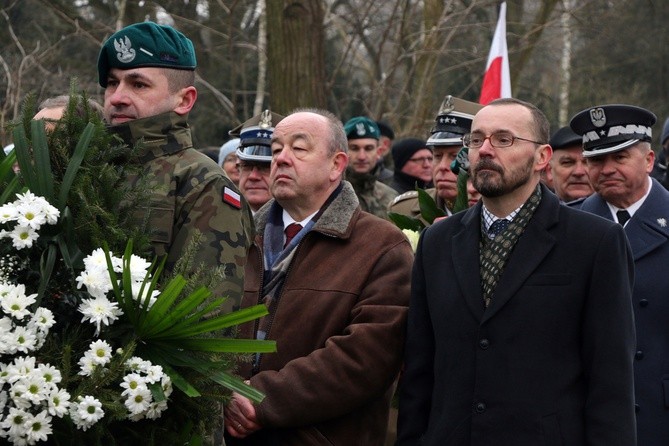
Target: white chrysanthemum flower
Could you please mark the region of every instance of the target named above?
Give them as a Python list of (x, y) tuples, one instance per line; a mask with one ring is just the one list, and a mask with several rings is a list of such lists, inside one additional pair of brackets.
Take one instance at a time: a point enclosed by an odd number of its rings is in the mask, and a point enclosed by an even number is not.
[(14, 358), (14, 362), (7, 366), (7, 381), (10, 383), (16, 382), (17, 380), (21, 379), (30, 375), (36, 367), (36, 358), (32, 356), (21, 356)]
[(25, 432), (24, 423), (27, 418), (28, 412), (19, 408), (11, 407), (7, 415), (0, 425), (4, 429), (5, 429), (10, 436), (14, 437), (18, 437), (23, 436)]
[(81, 370), (77, 373), (80, 375), (85, 376), (91, 376), (95, 370), (97, 366), (95, 360), (90, 353), (91, 352), (86, 352), (80, 359), (78, 362)]
[(157, 382), (161, 380), (163, 375), (163, 371), (162, 366), (158, 365), (152, 365), (145, 371), (146, 375), (145, 379), (149, 383), (153, 383)]
[(32, 405), (31, 401), (25, 396), (25, 387), (20, 384), (14, 384), (9, 390), (9, 397), (15, 407), (20, 409), (25, 410), (29, 409)]
[[(85, 269), (90, 271), (95, 270), (101, 270), (107, 272), (107, 263), (105, 254), (103, 248), (98, 248), (85, 258), (84, 261)], [(122, 259), (114, 256), (111, 252), (110, 254), (113, 270), (118, 273), (122, 272)]]
[(97, 269), (88, 270), (89, 269), (81, 272), (79, 276), (76, 278), (78, 290), (84, 285), (87, 291), (92, 297), (97, 298), (105, 297), (113, 288), (113, 286), (107, 270)]
[(76, 405), (76, 410), (81, 420), (85, 421), (89, 423), (95, 423), (101, 419), (104, 415), (101, 402), (97, 399), (91, 396), (84, 396)]
[(16, 344), (16, 350), (19, 352), (28, 353), (34, 350), (36, 346), (36, 333), (27, 327), (17, 326), (11, 336)]
[(90, 344), (90, 350), (91, 356), (94, 362), (99, 365), (106, 365), (111, 360), (112, 354), (112, 348), (106, 341), (102, 340), (98, 340)]
[(133, 356), (126, 361), (125, 365), (131, 370), (137, 372), (144, 372), (152, 365), (150, 361), (143, 360), (141, 357)]
[(146, 411), (152, 401), (152, 394), (148, 388), (144, 387), (145, 388), (138, 388), (129, 393), (124, 403), (126, 407), (132, 415), (140, 414)]
[(61, 373), (59, 369), (49, 364), (38, 364), (38, 370), (41, 375), (47, 383), (53, 384), (57, 384), (61, 382), (62, 378)]
[(151, 419), (158, 419), (167, 408), (167, 401), (163, 401), (159, 402), (155, 402), (151, 403), (147, 409), (145, 414), (146, 418)]
[(4, 205), (0, 206), (0, 223), (6, 223), (11, 221), (15, 221), (17, 216), (17, 210), (15, 205), (9, 203)]
[(419, 232), (407, 229), (402, 229), (403, 234), (404, 233), (408, 240), (410, 244), (413, 251), (416, 252), (417, 247), (420, 236)]
[(36, 405), (47, 399), (49, 387), (43, 377), (38, 373), (33, 373), (28, 377), (23, 379), (15, 384), (14, 387), (23, 386), (22, 397), (28, 399), (32, 404)]
[(9, 397), (7, 391), (3, 390), (1, 391), (0, 392), (0, 413), (4, 413), (8, 400)]
[(136, 373), (131, 373), (123, 377), (123, 382), (119, 385), (126, 390), (122, 391), (122, 395), (129, 395), (138, 390), (143, 389), (148, 389), (146, 381), (143, 377)]
[(53, 314), (49, 309), (42, 307), (38, 307), (35, 311), (29, 324), (33, 324), (41, 331), (47, 332), (55, 323), (55, 318)]
[[(147, 293), (149, 289), (149, 283), (146, 284), (143, 291), (140, 296), (140, 292), (142, 287), (142, 282), (133, 282), (131, 283), (133, 299), (138, 300), (142, 302), (146, 299)], [(153, 290), (149, 298), (148, 304), (147, 308), (151, 308), (156, 301), (158, 296), (159, 296), (160, 292), (159, 290)]]
[(135, 255), (131, 255), (130, 264), (130, 272), (132, 280), (135, 281), (141, 282), (144, 280), (151, 265), (151, 263), (141, 257)]
[(169, 397), (172, 394), (173, 390), (171, 379), (167, 374), (164, 374), (161, 380), (161, 384), (163, 392), (165, 396), (165, 397)]
[(47, 441), (48, 435), (52, 433), (51, 418), (46, 411), (42, 411), (36, 415), (28, 414), (24, 422), (24, 427), (26, 434), (26, 439), (28, 444), (32, 445), (39, 441)]
[(43, 208), (43, 213), (46, 219), (46, 223), (52, 225), (56, 224), (60, 215), (60, 211), (56, 208), (54, 206), (48, 205)]
[(24, 193), (23, 194), (19, 193), (16, 194), (16, 199), (14, 203), (17, 206), (23, 204), (29, 204), (33, 203), (37, 201), (39, 197), (28, 190)]
[(42, 211), (41, 206), (36, 203), (31, 204), (22, 204), (17, 207), (17, 224), (20, 226), (24, 226), (29, 227), (37, 231), (42, 225), (46, 223), (46, 215)]
[(0, 300), (0, 305), (5, 314), (17, 320), (21, 320), (30, 313), (29, 306), (35, 303), (37, 294), (25, 295), (18, 286), (16, 287)]
[(70, 404), (70, 394), (63, 389), (54, 389), (49, 395), (47, 400), (48, 402), (48, 410), (49, 414), (59, 417), (63, 417), (68, 411)]
[(8, 237), (12, 240), (13, 248), (20, 249), (32, 247), (33, 243), (38, 238), (38, 234), (32, 227), (18, 225), (13, 228), (11, 232), (8, 233)]
[(107, 325), (107, 326), (113, 323), (123, 314), (122, 310), (118, 307), (118, 303), (109, 301), (106, 297), (99, 297), (92, 299), (84, 299), (77, 310), (84, 315), (81, 322), (89, 321), (97, 326), (95, 335), (98, 336), (101, 328), (101, 324)]

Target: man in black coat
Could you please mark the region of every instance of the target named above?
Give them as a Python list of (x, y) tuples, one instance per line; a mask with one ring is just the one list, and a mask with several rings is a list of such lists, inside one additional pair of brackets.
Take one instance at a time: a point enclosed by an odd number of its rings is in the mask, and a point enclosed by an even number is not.
[(399, 404), (398, 445), (536, 446), (541, 445), (631, 446), (636, 445), (633, 386), (634, 327), (631, 299), (634, 263), (621, 225), (560, 205), (556, 196), (540, 183), (540, 173), (551, 157), (548, 122), (542, 112), (530, 104), (513, 99), (499, 99), (486, 106), (474, 116), (471, 133), (466, 137), (474, 186), (483, 194), (481, 203), (427, 228), (421, 237), (414, 266), (404, 373)]

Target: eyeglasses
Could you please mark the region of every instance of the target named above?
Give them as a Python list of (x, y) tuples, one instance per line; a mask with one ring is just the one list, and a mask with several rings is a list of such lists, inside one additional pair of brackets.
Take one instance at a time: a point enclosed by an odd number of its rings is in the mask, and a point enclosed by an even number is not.
[(431, 164), (433, 162), (434, 158), (430, 156), (426, 156), (424, 157), (420, 157), (407, 159), (409, 161), (422, 164), (427, 162)]
[(259, 173), (268, 173), (270, 170), (270, 163), (237, 163), (237, 167), (240, 172), (251, 173), (255, 169), (257, 169)]
[(472, 133), (466, 134), (463, 137), (463, 142), (466, 147), (477, 149), (481, 148), (487, 138), (490, 142), (491, 146), (495, 148), (504, 148), (512, 146), (516, 140), (521, 140), (537, 144), (543, 144), (543, 143), (528, 139), (516, 136), (508, 132), (496, 132), (487, 136), (480, 132), (476, 132)]

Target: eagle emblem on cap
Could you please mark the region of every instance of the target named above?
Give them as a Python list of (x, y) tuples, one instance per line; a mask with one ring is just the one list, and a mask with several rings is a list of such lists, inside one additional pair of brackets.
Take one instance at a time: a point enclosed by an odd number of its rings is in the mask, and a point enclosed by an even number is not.
[(271, 113), (269, 109), (265, 109), (261, 114), (260, 118), (259, 127), (264, 129), (267, 128), (271, 127), (272, 122), (272, 118)]
[(356, 124), (356, 132), (358, 136), (364, 136), (366, 133), (366, 131), (364, 123), (360, 123)]
[(114, 47), (117, 52), (117, 58), (120, 62), (124, 63), (128, 63), (133, 61), (136, 55), (135, 50), (131, 47), (131, 43), (130, 39), (125, 35), (123, 39), (119, 38), (114, 40)]
[(603, 108), (599, 107), (590, 110), (589, 113), (592, 124), (596, 127), (603, 127), (606, 123), (607, 119)]

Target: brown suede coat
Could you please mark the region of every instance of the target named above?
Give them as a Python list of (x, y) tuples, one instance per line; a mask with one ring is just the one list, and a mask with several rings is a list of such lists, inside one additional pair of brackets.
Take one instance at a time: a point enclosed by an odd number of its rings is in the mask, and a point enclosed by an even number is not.
[[(285, 281), (266, 339), (277, 340), (277, 353), (262, 355), (257, 373), (253, 373), (249, 363), (242, 367), (241, 374), (267, 396), (256, 408), (259, 420), (265, 428), (240, 444), (321, 445), (384, 445), (390, 401), (402, 360), (413, 254), (405, 236), (391, 223), (361, 211), (352, 187), (346, 181), (342, 191), (299, 244)], [(260, 302), (263, 270), (261, 248), (270, 202), (256, 214), (257, 237), (248, 257), (242, 308)], [(248, 323), (242, 329), (242, 337), (253, 338), (258, 323)]]

